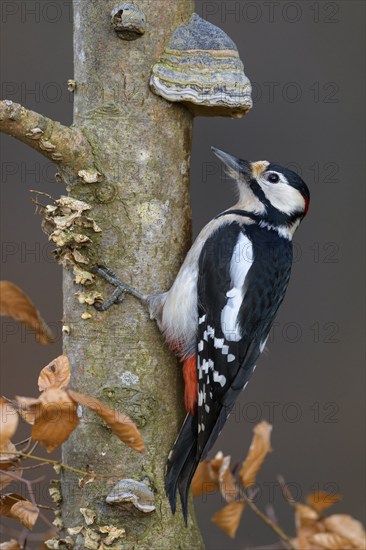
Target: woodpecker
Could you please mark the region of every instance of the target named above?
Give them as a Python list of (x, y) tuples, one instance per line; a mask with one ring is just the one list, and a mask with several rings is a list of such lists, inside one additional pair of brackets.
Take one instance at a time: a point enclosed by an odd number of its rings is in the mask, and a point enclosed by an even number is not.
[(216, 440), (241, 392), (246, 386), (254, 370), (258, 358), (263, 351), (274, 319), (285, 294), (290, 277), (292, 261), (292, 237), (308, 210), (310, 198), (308, 187), (296, 173), (276, 163), (265, 161), (252, 162), (246, 161), (213, 147), (214, 154), (224, 163), (226, 171), (236, 182), (239, 198), (235, 205), (219, 214), (203, 228), (187, 255), (170, 290), (161, 294), (144, 295), (118, 279), (110, 269), (100, 265), (94, 270), (117, 288), (109, 299), (98, 310), (105, 310), (113, 303), (121, 301), (125, 293), (130, 293), (146, 303), (151, 316), (157, 323), (171, 349), (182, 360), (185, 385), (185, 403), (187, 415), (167, 461), (165, 487), (173, 514), (176, 509), (176, 495), (179, 490), (184, 518), (187, 524), (187, 507), (189, 487), (199, 462), (204, 459)]

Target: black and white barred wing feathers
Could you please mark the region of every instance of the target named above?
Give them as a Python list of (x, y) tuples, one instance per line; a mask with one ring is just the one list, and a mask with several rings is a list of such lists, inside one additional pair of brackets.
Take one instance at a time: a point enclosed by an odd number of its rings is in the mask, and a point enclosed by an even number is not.
[(236, 221), (222, 224), (206, 242), (200, 255), (197, 289), (198, 298), (197, 363), (198, 394), (197, 411), (194, 415), (188, 414), (168, 461), (166, 480), (166, 489), (173, 510), (175, 510), (177, 486), (181, 497), (184, 515), (187, 519), (187, 502), (189, 486), (198, 464), (207, 454), (215, 442), (240, 393), (247, 383), (254, 369), (258, 357), (263, 350), (271, 326), (284, 295), (290, 277), (292, 250), (291, 242), (274, 231), (260, 228), (255, 224), (246, 224)]
[(291, 265), (291, 243), (274, 232), (259, 228), (255, 225), (235, 223), (225, 224), (206, 242), (201, 254), (199, 265), (198, 294), (199, 313), (197, 359), (198, 391), (198, 437), (197, 456), (205, 456), (215, 441), (234, 405), (235, 401), (252, 374), (258, 357), (263, 350), (273, 321), (284, 295), (289, 280)]
[[(225, 422), (234, 404), (237, 394), (235, 382), (246, 355), (251, 346), (249, 333), (243, 340), (242, 328), (238, 322), (239, 315), (246, 289), (246, 280), (253, 263), (252, 248), (251, 241), (238, 223), (224, 224), (207, 242), (202, 251), (199, 264), (198, 295), (199, 312), (197, 357), (198, 399), (197, 415), (198, 419), (198, 439), (197, 454), (205, 456), (215, 441)], [(239, 391), (243, 388), (244, 381)]]

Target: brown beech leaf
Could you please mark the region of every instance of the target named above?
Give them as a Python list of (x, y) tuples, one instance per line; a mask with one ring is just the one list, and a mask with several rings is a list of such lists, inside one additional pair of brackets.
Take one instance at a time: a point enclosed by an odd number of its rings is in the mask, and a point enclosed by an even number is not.
[(36, 415), (36, 406), (39, 402), (38, 398), (32, 398), (17, 396), (16, 399), (18, 406), (18, 413), (21, 418), (26, 422), (31, 425), (33, 425), (35, 421)]
[(319, 514), (315, 510), (308, 506), (300, 503), (296, 503), (295, 506), (296, 513), (295, 516), (296, 526), (298, 527), (311, 526), (315, 524), (319, 519)]
[(32, 529), (38, 517), (39, 513), (39, 508), (20, 495), (13, 493), (8, 493), (0, 496), (0, 515), (15, 519), (21, 522), (27, 529)]
[(27, 408), (29, 414), (34, 415), (34, 422), (32, 430), (32, 439), (39, 441), (46, 446), (48, 452), (51, 452), (65, 441), (76, 427), (79, 421), (76, 412), (76, 407), (75, 402), (71, 399), (66, 391), (55, 388), (50, 388), (41, 393), (38, 399), (20, 397), (16, 397), (18, 403)]
[(70, 365), (67, 356), (64, 354), (57, 357), (41, 370), (38, 380), (39, 391), (44, 391), (49, 388), (53, 387), (61, 389), (66, 389), (69, 383), (71, 374)]
[[(0, 490), (2, 490), (9, 484), (14, 481), (14, 476), (21, 478), (23, 471), (19, 466), (19, 458), (16, 454), (16, 448), (14, 444), (9, 441), (7, 447), (3, 447), (2, 452), (0, 455)], [(5, 473), (9, 470), (9, 474)]]
[(0, 316), (7, 316), (22, 322), (30, 328), (35, 330), (37, 341), (42, 344), (51, 343), (54, 339), (53, 334), (42, 318), (29, 297), (18, 287), (14, 284), (8, 281), (0, 281)]
[[(14, 477), (15, 475), (18, 479), (22, 477), (23, 470), (18, 466), (18, 460), (6, 462), (0, 461), (0, 490), (2, 490), (16, 479)], [(9, 474), (6, 472), (9, 471)]]
[(225, 458), (221, 451), (216, 454), (215, 458), (211, 460), (205, 459), (199, 464), (193, 478), (191, 487), (193, 496), (199, 496), (202, 494), (210, 494), (219, 490), (219, 471), (226, 457)]
[[(16, 446), (9, 440), (15, 433), (18, 423), (18, 419), (19, 417), (17, 412), (6, 399), (0, 397), (0, 490), (2, 490), (14, 480), (14, 476), (21, 477), (22, 471), (18, 466), (18, 458), (16, 454)], [(5, 473), (9, 470), (9, 474)]]
[(212, 522), (216, 524), (220, 528), (230, 537), (235, 538), (237, 530), (239, 526), (240, 520), (244, 510), (244, 502), (233, 502), (216, 512), (212, 517)]
[(214, 473), (211, 466), (211, 461), (206, 459), (199, 463), (199, 464), (193, 478), (191, 486), (193, 496), (199, 496), (203, 494), (211, 494), (216, 492), (219, 488), (218, 480), (218, 476), (214, 476)]
[(12, 539), (9, 541), (5, 541), (7, 542), (0, 543), (0, 550), (20, 550), (21, 548), (20, 544), (15, 540), (17, 539)]
[(321, 515), (323, 511), (329, 508), (338, 502), (342, 499), (341, 495), (337, 494), (332, 494), (325, 491), (315, 491), (306, 496), (306, 503), (320, 515)]
[(12, 506), (11, 511), (12, 517), (19, 520), (24, 526), (31, 530), (37, 520), (39, 513), (38, 507), (27, 500), (20, 500)]
[(366, 532), (361, 522), (353, 518), (352, 516), (343, 514), (335, 514), (326, 518), (322, 521), (327, 531), (348, 539), (353, 545), (352, 548), (356, 548), (362, 550), (366, 549)]
[[(326, 532), (324, 533), (318, 533), (313, 535), (308, 538), (308, 542), (311, 545), (311, 549), (316, 548), (327, 550), (353, 550), (357, 548), (360, 548), (360, 550), (364, 550), (365, 546), (359, 547), (353, 545), (350, 540), (339, 535), (335, 533), (330, 533)], [(310, 549), (309, 545), (306, 550)]]
[(215, 493), (218, 489), (227, 502), (231, 502), (236, 499), (239, 492), (235, 479), (230, 469), (231, 456), (224, 456), (220, 450), (212, 460), (205, 460), (200, 463), (193, 478), (192, 485), (192, 492), (194, 496), (199, 496), (202, 494), (208, 494)]
[(230, 469), (230, 463), (231, 457), (227, 456), (223, 457), (221, 465), (218, 472), (218, 479), (220, 491), (225, 500), (229, 503), (235, 501), (239, 494), (239, 489), (236, 483), (236, 481)]
[(315, 543), (310, 543), (310, 538), (316, 534), (326, 531), (324, 527), (319, 521), (319, 515), (315, 510), (306, 505), (299, 503), (295, 503), (295, 521), (297, 532), (297, 545), (299, 550), (320, 550), (321, 546), (316, 546)]
[(264, 420), (255, 426), (254, 430), (254, 434), (248, 454), (241, 467), (239, 474), (240, 480), (244, 487), (247, 487), (254, 484), (256, 479), (257, 474), (261, 467), (267, 454), (272, 451), (270, 441), (272, 426)]
[(2, 450), (8, 450), (7, 447), (10, 440), (14, 434), (17, 428), (18, 424), (18, 415), (16, 410), (11, 405), (8, 401), (3, 398), (0, 398), (0, 455)]
[(9, 441), (6, 446), (4, 445), (2, 449), (2, 452), (0, 452), (0, 466), (2, 462), (13, 461), (16, 457), (17, 459), (16, 452), (16, 448), (14, 444), (10, 441)]
[(72, 390), (68, 390), (69, 396), (76, 402), (90, 409), (101, 417), (116, 436), (133, 449), (139, 452), (144, 452), (144, 444), (141, 435), (134, 422), (127, 416), (106, 406), (96, 398), (79, 393)]

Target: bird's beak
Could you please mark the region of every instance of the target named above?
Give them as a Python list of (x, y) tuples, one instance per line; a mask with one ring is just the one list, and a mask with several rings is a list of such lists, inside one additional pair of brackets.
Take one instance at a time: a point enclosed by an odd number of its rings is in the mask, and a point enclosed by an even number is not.
[(228, 169), (229, 175), (236, 179), (238, 179), (240, 175), (244, 180), (248, 181), (253, 177), (251, 167), (251, 162), (243, 160), (236, 157), (213, 146), (211, 148), (213, 152), (224, 164)]

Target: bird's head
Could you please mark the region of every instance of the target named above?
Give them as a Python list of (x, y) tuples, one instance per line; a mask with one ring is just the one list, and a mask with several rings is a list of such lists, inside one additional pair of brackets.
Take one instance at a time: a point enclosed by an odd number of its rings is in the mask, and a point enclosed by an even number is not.
[(308, 187), (298, 174), (276, 163), (265, 161), (252, 162), (243, 160), (216, 148), (212, 146), (212, 151), (225, 165), (227, 173), (236, 181), (239, 192), (239, 202), (237, 206), (251, 213), (271, 226), (288, 228), (291, 234), (293, 233), (307, 212), (310, 200), (310, 195)]

